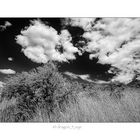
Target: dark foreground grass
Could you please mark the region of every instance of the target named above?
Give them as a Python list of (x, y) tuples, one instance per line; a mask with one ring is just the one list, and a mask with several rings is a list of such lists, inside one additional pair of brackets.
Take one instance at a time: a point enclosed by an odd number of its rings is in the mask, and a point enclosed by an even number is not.
[(97, 85), (93, 84), (87, 85), (81, 85), (80, 83), (69, 81), (63, 78), (63, 76), (58, 73), (54, 65), (48, 63), (47, 66), (39, 68), (29, 73), (23, 73), (15, 76), (8, 79), (6, 85), (3, 90), (0, 99), (0, 122), (140, 122), (140, 88), (135, 86), (105, 85)]

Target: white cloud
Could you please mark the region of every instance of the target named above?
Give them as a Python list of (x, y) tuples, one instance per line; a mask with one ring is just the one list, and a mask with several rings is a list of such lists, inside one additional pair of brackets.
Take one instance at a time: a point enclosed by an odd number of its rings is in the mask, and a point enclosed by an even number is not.
[(91, 30), (92, 27), (96, 18), (68, 18), (63, 21), (65, 25), (68, 25), (80, 27), (84, 29), (86, 31)]
[(102, 20), (98, 21), (98, 23), (89, 31), (91, 32), (84, 32), (83, 37), (90, 40), (87, 46), (85, 46), (84, 50), (90, 53), (90, 59), (94, 58), (95, 57), (99, 59), (98, 63), (105, 64), (109, 64), (113, 67), (111, 68), (117, 68), (117, 71), (114, 69), (114, 71), (108, 71), (111, 72), (116, 73), (116, 76), (111, 80), (114, 81), (119, 81), (127, 84), (127, 83), (131, 82), (134, 77), (135, 77), (136, 73), (140, 73), (140, 18), (103, 18)]
[(91, 79), (89, 74), (79, 75), (80, 74), (75, 74), (71, 72), (66, 71), (65, 73), (64, 71), (64, 74), (69, 76), (75, 79), (78, 79), (79, 78), (86, 81), (93, 83), (102, 84), (106, 84), (110, 83), (110, 81), (98, 80), (93, 80)]
[(5, 22), (5, 27), (8, 27), (13, 25), (8, 21)]
[(64, 72), (64, 74), (69, 76), (75, 79), (78, 79), (79, 78), (86, 81), (91, 82), (95, 82), (90, 79), (90, 75), (86, 74), (82, 75), (78, 74), (75, 74), (71, 72)]
[[(21, 45), (23, 53), (30, 59), (35, 62), (40, 63), (46, 63), (50, 60), (62, 62), (63, 61), (68, 62), (66, 61), (71, 60), (75, 59), (74, 53), (78, 52), (78, 49), (75, 47), (73, 45), (70, 41), (71, 41), (71, 37), (70, 33), (66, 30), (61, 31), (61, 32), (60, 36), (57, 31), (53, 28), (49, 26), (45, 25), (45, 24), (38, 20), (34, 20), (36, 21), (32, 21), (30, 26), (21, 31), (21, 35), (18, 35), (16, 39), (17, 43)], [(60, 52), (60, 49), (64, 50), (62, 51), (64, 52)]]
[(63, 47), (64, 52), (63, 52), (62, 56), (67, 59), (70, 60), (76, 59), (75, 55), (73, 54), (77, 53), (81, 53), (80, 52), (76, 47), (75, 48), (71, 42), (72, 38), (69, 32), (67, 31), (69, 30), (62, 30), (61, 33), (60, 38), (61, 44)]
[(4, 31), (7, 27), (13, 26), (12, 25), (9, 21), (5, 21), (4, 25), (0, 25), (0, 31)]
[(16, 72), (14, 70), (10, 69), (0, 69), (0, 73), (5, 74), (15, 74)]
[(10, 61), (13, 61), (13, 58), (12, 57), (8, 57), (9, 62)]
[(67, 71), (65, 72), (64, 73), (64, 74), (69, 76), (75, 79), (79, 78), (77, 77), (79, 76), (75, 74)]
[(79, 75), (77, 76), (83, 80), (90, 82), (94, 82), (95, 81), (91, 80), (89, 75), (87, 74), (83, 75)]
[(95, 83), (98, 84), (109, 84), (110, 82), (110, 81), (98, 80), (96, 80)]
[[(83, 52), (86, 51), (90, 53), (89, 59), (97, 58), (99, 59), (98, 63), (105, 64), (109, 64), (112, 66), (108, 73), (114, 73), (117, 75), (113, 77), (112, 81), (119, 81), (127, 84), (132, 81), (135, 76), (140, 73), (140, 18), (103, 18), (95, 22), (95, 18), (69, 18), (65, 20), (65, 25), (78, 26), (84, 29), (85, 33), (84, 32), (83, 37), (89, 41), (82, 49)], [(22, 45), (22, 50), (25, 55), (30, 59), (35, 62), (40, 63), (45, 63), (50, 60), (62, 62), (66, 62), (76, 59), (75, 53), (82, 54), (77, 48), (73, 46), (72, 42), (72, 38), (68, 30), (62, 30), (60, 34), (53, 28), (44, 24), (40, 21), (32, 21), (30, 26), (21, 31), (21, 35), (18, 35), (16, 39), (18, 44)], [(78, 75), (81, 78), (90, 80), (88, 75), (82, 76)]]

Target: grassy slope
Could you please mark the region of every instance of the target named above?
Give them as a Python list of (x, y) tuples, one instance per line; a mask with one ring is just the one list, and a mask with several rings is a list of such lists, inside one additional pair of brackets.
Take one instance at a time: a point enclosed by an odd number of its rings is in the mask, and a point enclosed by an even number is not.
[(65, 113), (66, 117), (66, 121), (73, 122), (139, 122), (140, 120), (140, 98), (139, 89), (130, 89), (128, 88), (123, 91), (122, 91), (116, 95), (115, 94), (109, 95), (111, 93), (107, 90), (101, 90), (99, 89), (95, 91), (91, 91), (90, 96), (88, 92), (87, 92), (79, 94), (78, 98), (78, 102), (77, 104), (73, 104), (69, 107), (67, 108), (67, 112)]
[[(67, 101), (69, 102), (62, 104), (67, 108), (64, 110), (58, 109), (54, 110), (49, 116), (45, 109), (40, 110), (39, 108), (35, 116), (27, 121), (32, 122), (139, 122), (140, 120), (140, 89), (138, 88), (128, 87), (123, 90), (118, 92), (114, 91), (112, 91), (112, 95), (110, 89), (108, 89), (100, 87), (101, 85), (99, 86), (94, 86), (94, 88), (90, 89), (86, 89), (77, 93), (77, 96), (73, 97), (77, 100), (72, 101), (71, 98)], [(10, 102), (4, 101), (0, 104), (1, 109), (8, 108), (11, 104), (15, 104), (15, 100), (10, 100)], [(3, 112), (5, 116), (5, 118), (9, 118), (13, 115), (8, 111), (12, 112), (10, 107), (9, 110), (7, 109), (7, 112)], [(0, 121), (4, 121), (6, 120), (2, 120)]]
[[(133, 83), (127, 86), (121, 85), (115, 85), (111, 84), (107, 85), (95, 84), (84, 84), (80, 85), (80, 83), (74, 83), (70, 80), (71, 86), (70, 88), (72, 92), (72, 95), (69, 89), (66, 95), (62, 96), (58, 103), (51, 111), (48, 111), (47, 107), (39, 107), (38, 104), (34, 104), (34, 102), (30, 102), (30, 99), (28, 101), (26, 98), (26, 105), (22, 102), (19, 101), (21, 96), (14, 98), (14, 97), (9, 99), (3, 98), (0, 103), (0, 122), (20, 122), (24, 121), (29, 122), (140, 122), (140, 87), (137, 83)], [(35, 97), (38, 98), (40, 96), (44, 97), (40, 94)], [(32, 105), (35, 110), (34, 112), (31, 107)], [(27, 97), (25, 96), (27, 99), (28, 95), (27, 93)], [(34, 100), (34, 96), (33, 98), (31, 100)], [(68, 89), (63, 89), (66, 90)]]

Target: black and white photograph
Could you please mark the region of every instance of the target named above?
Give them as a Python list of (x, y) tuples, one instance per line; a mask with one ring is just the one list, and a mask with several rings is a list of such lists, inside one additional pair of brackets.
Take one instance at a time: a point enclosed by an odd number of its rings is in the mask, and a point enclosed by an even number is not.
[(92, 139), (103, 140), (135, 140), (139, 139), (140, 121), (140, 12), (139, 8), (140, 2), (137, 0), (119, 0), (115, 1), (109, 0), (72, 0), (68, 1), (64, 0), (11, 0), (0, 1), (0, 94), (0, 139), (5, 140), (45, 140), (49, 139), (54, 140), (88, 140)]
[(1, 17), (0, 20), (0, 122), (33, 122), (56, 123), (87, 123), (128, 122), (140, 122), (140, 17), (55, 17), (37, 17), (27, 18), (23, 17), (13, 18), (5, 18)]

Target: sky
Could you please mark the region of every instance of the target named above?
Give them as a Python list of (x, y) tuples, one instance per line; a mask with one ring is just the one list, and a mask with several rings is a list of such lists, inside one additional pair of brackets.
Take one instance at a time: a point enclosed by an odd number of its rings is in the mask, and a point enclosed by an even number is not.
[(112, 82), (119, 82), (127, 84), (134, 80), (135, 78), (139, 80), (140, 66), (140, 18), (0, 18), (0, 81), (4, 81), (5, 77), (16, 74), (17, 72), (28, 71), (50, 61), (58, 62), (59, 66), (59, 71), (64, 75), (70, 77), (74, 79), (79, 79), (89, 82), (105, 83)]

